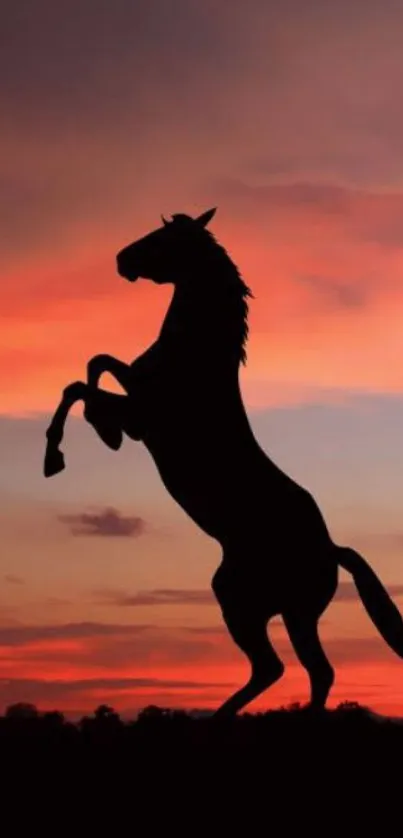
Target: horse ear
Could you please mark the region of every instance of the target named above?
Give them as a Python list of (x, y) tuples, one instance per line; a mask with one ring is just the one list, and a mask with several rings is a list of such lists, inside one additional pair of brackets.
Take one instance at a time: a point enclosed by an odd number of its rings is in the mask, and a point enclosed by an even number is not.
[(163, 223), (164, 226), (167, 226), (169, 223), (162, 214), (161, 216), (161, 219)]
[(206, 227), (213, 217), (215, 215), (217, 208), (213, 208), (205, 212), (196, 218), (195, 221), (200, 225), (204, 227)]

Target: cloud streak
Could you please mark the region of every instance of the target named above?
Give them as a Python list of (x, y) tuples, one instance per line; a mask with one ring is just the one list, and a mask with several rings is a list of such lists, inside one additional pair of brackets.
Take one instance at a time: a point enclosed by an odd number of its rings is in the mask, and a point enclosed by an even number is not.
[(340, 280), (336, 278), (330, 278), (312, 275), (314, 276), (301, 276), (297, 279), (312, 289), (319, 297), (321, 296), (330, 309), (338, 308), (353, 309), (358, 309), (364, 307), (368, 299), (368, 289), (357, 287), (356, 283), (349, 283), (344, 280)]
[(193, 605), (211, 605), (217, 603), (211, 591), (207, 590), (183, 589), (155, 589), (147, 591), (138, 592), (137, 594), (129, 594), (123, 591), (118, 591), (107, 589), (102, 589), (94, 592), (95, 598), (101, 604), (122, 607), (164, 606)]
[(144, 533), (146, 528), (146, 524), (143, 518), (134, 516), (124, 516), (117, 510), (113, 508), (107, 508), (98, 512), (86, 512), (73, 514), (59, 515), (59, 520), (63, 523), (68, 525), (72, 535), (77, 536), (120, 537), (138, 537)]
[(24, 580), (21, 576), (14, 574), (5, 574), (4, 579), (8, 584), (13, 585), (24, 585)]
[[(218, 181), (216, 188), (225, 208), (235, 219), (246, 218), (260, 228), (270, 226), (278, 235), (285, 236), (287, 224), (291, 238), (296, 235), (299, 224), (312, 230), (319, 225), (322, 233), (328, 237), (338, 238), (345, 243), (352, 242), (376, 244), (386, 248), (400, 248), (403, 243), (403, 231), (401, 221), (403, 206), (403, 191), (387, 192), (349, 186), (339, 186), (336, 182), (327, 184), (301, 181), (276, 184), (252, 185), (234, 178)], [(300, 242), (294, 239), (294, 246), (300, 246)]]
[(86, 639), (108, 637), (136, 636), (145, 631), (149, 630), (151, 627), (147, 625), (131, 624), (118, 624), (95, 622), (79, 622), (73, 623), (46, 625), (36, 625), (28, 626), (22, 625), (0, 626), (0, 645), (4, 647), (8, 646), (13, 647), (21, 646), (25, 644), (35, 643), (52, 640)]

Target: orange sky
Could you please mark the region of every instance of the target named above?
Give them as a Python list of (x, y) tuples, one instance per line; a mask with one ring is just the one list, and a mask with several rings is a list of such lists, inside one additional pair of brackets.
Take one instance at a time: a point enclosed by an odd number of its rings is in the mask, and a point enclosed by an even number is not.
[[(160, 224), (160, 213), (195, 212), (218, 205), (213, 227), (253, 291), (247, 366), (240, 375), (253, 428), (266, 452), (315, 494), (334, 536), (362, 548), (398, 603), (403, 604), (401, 501), (403, 494), (403, 329), (403, 205), (401, 92), (403, 12), (390, 0), (380, 6), (372, 2), (325, 4), (252, 0), (242, 8), (228, 2), (173, 0), (171, 16), (165, 2), (129, 4), (122, 0), (101, 8), (92, 0), (73, 0), (67, 11), (47, 0), (7, 10), (4, 16), (4, 45), (0, 57), (0, 188), (3, 196), (0, 283), (0, 423), (2, 556), (0, 560), (0, 708), (17, 699), (79, 712), (105, 700), (126, 712), (153, 701), (184, 706), (214, 706), (247, 676), (247, 665), (223, 631), (218, 609), (208, 590), (219, 556), (218, 547), (193, 527), (162, 487), (143, 447), (127, 443), (118, 455), (104, 449), (78, 415), (69, 422), (65, 444), (67, 470), (50, 482), (41, 477), (45, 429), (64, 385), (83, 376), (87, 359), (102, 351), (130, 361), (154, 339), (173, 291), (141, 282), (132, 287), (116, 276), (115, 254), (122, 246)], [(382, 644), (356, 598), (342, 597), (324, 618), (323, 636), (337, 671), (332, 703), (349, 697), (394, 714), (403, 712), (403, 683), (399, 662)], [(256, 707), (307, 698), (307, 682), (279, 628), (274, 634), (288, 664), (286, 677)], [(170, 591), (170, 604), (161, 601), (160, 590)]]

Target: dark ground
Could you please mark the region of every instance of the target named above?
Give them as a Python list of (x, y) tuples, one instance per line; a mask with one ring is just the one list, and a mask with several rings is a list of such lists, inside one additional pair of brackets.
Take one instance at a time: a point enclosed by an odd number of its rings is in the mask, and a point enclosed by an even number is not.
[(10, 709), (0, 721), (2, 811), (16, 795), (15, 817), (27, 815), (27, 799), (33, 801), (29, 814), (31, 831), (39, 814), (41, 825), (55, 807), (57, 832), (74, 811), (75, 835), (135, 833), (141, 836), (177, 831), (183, 823), (187, 834), (265, 833), (320, 830), (327, 833), (362, 834), (372, 829), (385, 836), (401, 830), (403, 723), (377, 717), (358, 705), (344, 705), (316, 716), (304, 709), (292, 708), (255, 715), (246, 714), (226, 723), (178, 712), (149, 707), (134, 722), (124, 722), (111, 709), (104, 706), (74, 725), (58, 713), (36, 714), (33, 708), (21, 705)]

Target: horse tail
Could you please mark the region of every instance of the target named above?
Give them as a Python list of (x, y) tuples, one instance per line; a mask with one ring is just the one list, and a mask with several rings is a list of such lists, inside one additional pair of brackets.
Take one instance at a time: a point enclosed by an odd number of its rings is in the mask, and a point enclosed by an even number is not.
[(337, 547), (338, 555), (337, 560), (339, 565), (351, 574), (363, 604), (369, 616), (387, 645), (399, 656), (403, 658), (403, 618), (379, 579), (366, 560), (357, 552), (351, 548)]

